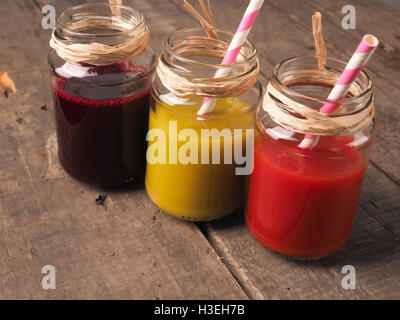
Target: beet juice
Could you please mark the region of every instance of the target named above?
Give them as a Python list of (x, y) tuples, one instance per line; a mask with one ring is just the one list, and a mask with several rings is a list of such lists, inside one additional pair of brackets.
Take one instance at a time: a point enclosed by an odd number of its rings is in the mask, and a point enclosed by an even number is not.
[(49, 57), (49, 63), (52, 76), (52, 90), (55, 112), (59, 160), (68, 174), (82, 182), (97, 186), (112, 186), (126, 184), (145, 171), (146, 159), (146, 136), (148, 128), (150, 96), (149, 91), (150, 79), (155, 67), (155, 58), (152, 50), (148, 47), (149, 31), (140, 12), (128, 7), (103, 3), (105, 4), (89, 4), (70, 8), (60, 14), (50, 44), (52, 48)]
[[(341, 102), (341, 106), (334, 115), (325, 115), (317, 121), (308, 121), (308, 116), (317, 117), (321, 114), (319, 110), (345, 64), (333, 59), (328, 59), (329, 68), (320, 71), (317, 58), (310, 56), (289, 59), (275, 68), (273, 77), (267, 90), (267, 95), (262, 108), (258, 110), (254, 150), (254, 169), (250, 178), (246, 212), (246, 222), (252, 234), (261, 244), (278, 253), (297, 258), (319, 258), (330, 254), (341, 248), (350, 238), (374, 136), (372, 84), (366, 72), (361, 73), (352, 90)], [(320, 134), (314, 147), (305, 149), (299, 147), (306, 134), (316, 136), (316, 131)]]
[[(59, 159), (64, 168), (72, 177), (89, 184), (102, 186), (119, 185), (127, 182), (145, 170), (146, 139), (149, 109), (149, 90), (146, 84), (133, 96), (125, 97), (122, 92), (114, 92), (115, 88), (106, 86), (98, 88), (94, 87), (86, 87), (72, 81), (63, 81), (59, 79), (53, 93), (56, 118), (59, 153)], [(120, 64), (112, 67), (103, 68), (95, 67), (89, 67), (88, 72), (98, 78), (110, 76), (112, 72), (114, 77), (129, 72), (133, 72), (134, 65), (131, 70), (122, 68), (125, 64)], [(102, 96), (116, 96), (121, 98), (98, 100)], [(137, 68), (136, 72), (145, 74), (146, 70)]]

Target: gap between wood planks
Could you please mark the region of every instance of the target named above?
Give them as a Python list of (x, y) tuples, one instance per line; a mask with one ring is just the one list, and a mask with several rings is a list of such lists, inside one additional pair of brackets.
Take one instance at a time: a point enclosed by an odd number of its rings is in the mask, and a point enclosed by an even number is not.
[(398, 187), (400, 188), (400, 182), (398, 181), (383, 169), (376, 163), (373, 161), (371, 159), (369, 163), (375, 168), (382, 174), (392, 182)]
[[(241, 289), (247, 297), (251, 300), (260, 299), (264, 299), (264, 295), (263, 295), (261, 290), (258, 290), (254, 295), (252, 292), (256, 286), (253, 282), (251, 290), (248, 288), (250, 280), (242, 275), (237, 274), (236, 268), (231, 265), (224, 256), (222, 251), (212, 238), (210, 237), (209, 232), (206, 225), (208, 223), (196, 223), (197, 228), (198, 228), (211, 247), (216, 253), (220, 261), (227, 269), (231, 275), (235, 280), (238, 284)], [(243, 209), (238, 209), (241, 210)]]
[(41, 13), (42, 8), (41, 4), (37, 1), (39, 0), (32, 0), (34, 4), (39, 10)]

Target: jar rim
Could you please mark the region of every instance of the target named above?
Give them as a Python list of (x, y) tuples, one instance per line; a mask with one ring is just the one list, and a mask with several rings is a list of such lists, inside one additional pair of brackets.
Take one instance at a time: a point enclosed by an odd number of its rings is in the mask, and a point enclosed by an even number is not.
[[(184, 56), (181, 55), (175, 51), (172, 45), (174, 38), (181, 34), (187, 33), (192, 35), (197, 32), (206, 33), (206, 31), (212, 31), (216, 33), (228, 35), (233, 38), (234, 34), (231, 32), (216, 28), (183, 28), (177, 30), (168, 37), (164, 43), (164, 49), (168, 51), (168, 53), (173, 54), (176, 59), (184, 63), (194, 64), (196, 65), (215, 68), (220, 69), (224, 69), (246, 65), (251, 61), (257, 58), (258, 54), (257, 50), (254, 44), (251, 40), (247, 39), (245, 43), (251, 50), (251, 54), (243, 61), (237, 61), (233, 64), (227, 65), (220, 63), (208, 63)], [(216, 39), (209, 38), (209, 41), (215, 40)]]
[[(136, 78), (129, 79), (125, 79), (123, 83), (126, 84), (132, 82), (132, 83), (140, 81), (145, 78), (150, 76), (153, 74), (157, 64), (157, 59), (153, 49), (151, 47), (147, 47), (146, 51), (152, 56), (150, 64), (145, 68), (147, 69), (145, 73), (141, 74), (141, 76)], [(51, 49), (47, 57), (48, 66), (52, 75), (58, 77), (62, 77), (56, 72), (55, 68), (56, 69), (52, 60), (53, 56), (56, 55), (56, 51), (53, 49)], [(116, 84), (106, 85), (100, 85), (96, 84), (97, 87), (103, 87), (112, 86)]]
[[(102, 38), (119, 36), (130, 33), (144, 24), (145, 24), (145, 20), (144, 16), (140, 11), (127, 6), (115, 4), (105, 3), (88, 3), (70, 7), (61, 12), (57, 17), (57, 27), (61, 27), (63, 29), (63, 33), (66, 33), (71, 36), (81, 37), (96, 38)], [(67, 14), (70, 14), (69, 18), (65, 20), (67, 21), (72, 18), (72, 12), (86, 9), (91, 8), (111, 8), (117, 8), (124, 11), (125, 13), (130, 14), (131, 18), (135, 20), (136, 24), (133, 28), (124, 30), (117, 30), (117, 28), (114, 32), (102, 33), (87, 33), (79, 31), (75, 31), (71, 30), (69, 26), (65, 24), (62, 20)]]
[[(319, 56), (315, 55), (303, 55), (299, 56), (289, 57), (276, 65), (273, 70), (273, 76), (272, 80), (279, 89), (284, 89), (285, 93), (293, 97), (303, 99), (314, 102), (323, 103), (327, 103), (331, 102), (330, 100), (317, 98), (307, 95), (305, 95), (287, 86), (280, 80), (279, 73), (282, 67), (287, 64), (299, 59), (315, 58), (316, 61), (318, 61)], [(345, 105), (354, 103), (358, 100), (369, 96), (372, 91), (373, 87), (373, 81), (367, 72), (363, 69), (360, 74), (362, 74), (367, 80), (367, 84), (360, 93), (351, 97), (345, 97), (340, 101), (341, 105)], [(326, 57), (326, 61), (325, 66), (329, 61), (337, 63), (343, 65), (343, 70), (347, 63), (342, 60), (332, 57)], [(329, 67), (330, 70), (334, 68)]]
[(182, 112), (175, 110), (164, 102), (159, 99), (157, 93), (156, 95), (152, 87), (151, 92), (152, 98), (156, 101), (158, 105), (169, 112), (192, 119), (196, 119), (202, 122), (214, 122), (228, 120), (233, 120), (241, 117), (245, 115), (253, 112), (257, 109), (260, 104), (262, 100), (263, 93), (262, 86), (258, 79), (255, 85), (259, 91), (258, 96), (257, 102), (246, 111), (244, 112), (236, 113), (230, 116), (221, 118), (211, 118), (203, 117), (196, 115), (186, 114)]

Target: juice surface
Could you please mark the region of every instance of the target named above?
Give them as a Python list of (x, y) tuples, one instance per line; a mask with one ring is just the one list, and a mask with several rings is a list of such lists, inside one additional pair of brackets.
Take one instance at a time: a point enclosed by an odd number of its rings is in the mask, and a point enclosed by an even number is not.
[(250, 178), (246, 215), (247, 225), (258, 241), (272, 250), (287, 255), (300, 258), (315, 258), (325, 256), (338, 250), (347, 241), (351, 234), (355, 214), (357, 210), (362, 184), (368, 161), (368, 157), (363, 157), (361, 152), (351, 146), (351, 139), (344, 137), (321, 137), (318, 146), (311, 150), (302, 150), (297, 147), (299, 141), (274, 140), (268, 135), (257, 132), (255, 139), (255, 148), (254, 171)]
[[(146, 174), (146, 189), (151, 199), (162, 209), (177, 218), (194, 221), (207, 221), (216, 219), (233, 212), (240, 207), (244, 200), (247, 184), (247, 176), (236, 175), (235, 170), (238, 166), (233, 157), (231, 164), (224, 164), (224, 147), (225, 141), (233, 150), (240, 141), (240, 150), (245, 154), (246, 140), (246, 132), (241, 132), (235, 139), (232, 129), (254, 129), (254, 113), (248, 105), (235, 98), (228, 98), (218, 99), (215, 108), (206, 120), (198, 120), (196, 114), (201, 105), (202, 99), (197, 97), (184, 98), (181, 103), (169, 104), (153, 99), (155, 105), (150, 111), (149, 130), (160, 129), (166, 134), (166, 152), (167, 164), (149, 164), (149, 153)], [(198, 150), (198, 164), (189, 163), (183, 165), (179, 160), (175, 163), (170, 163), (170, 144), (177, 139), (176, 135), (169, 131), (170, 121), (176, 121), (178, 134), (182, 129), (192, 129), (197, 133), (196, 141), (178, 141), (176, 145), (178, 152), (183, 145), (195, 144), (194, 148)], [(230, 131), (217, 138), (207, 137), (201, 137), (201, 129), (230, 129)], [(208, 151), (208, 165), (201, 161), (201, 151), (203, 143), (208, 143), (204, 149)], [(212, 164), (212, 154), (217, 148), (220, 153), (220, 164)], [(149, 142), (149, 148), (154, 142)]]
[[(122, 81), (127, 71), (132, 71), (133, 65), (124, 63), (105, 67), (81, 67), (89, 74), (88, 79), (103, 83), (105, 87), (97, 87), (78, 83), (72, 79), (58, 79), (56, 85), (53, 89), (53, 98), (55, 109), (59, 158), (62, 165), (71, 176), (85, 183), (100, 186), (110, 186), (123, 184), (134, 178), (145, 170), (146, 138), (150, 97), (148, 87), (139, 91), (134, 96), (124, 94), (118, 86), (112, 85), (106, 86), (108, 82)], [(126, 90), (131, 92), (135, 90)], [(114, 99), (106, 97), (115, 97)]]

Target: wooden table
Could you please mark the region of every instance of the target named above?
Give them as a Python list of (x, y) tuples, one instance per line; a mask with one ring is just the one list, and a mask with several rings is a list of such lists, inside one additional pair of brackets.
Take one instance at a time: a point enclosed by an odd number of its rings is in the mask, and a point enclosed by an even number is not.
[[(322, 12), (328, 55), (344, 59), (349, 57), (364, 33), (374, 33), (381, 41), (381, 46), (367, 70), (375, 81), (377, 136), (351, 240), (341, 251), (327, 258), (312, 262), (296, 261), (274, 254), (257, 243), (246, 229), (241, 212), (215, 223), (195, 224), (179, 221), (161, 212), (148, 198), (141, 179), (131, 186), (110, 190), (92, 188), (74, 181), (64, 173), (57, 160), (54, 122), (47, 65), (49, 31), (41, 28), (41, 7), (46, 4), (54, 4), (58, 12), (69, 6), (84, 2), (79, 0), (3, 0), (0, 9), (0, 71), (8, 71), (16, 83), (19, 92), (6, 99), (0, 96), (0, 298), (11, 299), (95, 299), (218, 299), (367, 299), (400, 298), (400, 111), (398, 107), (400, 99), (400, 9), (390, 6), (384, 0), (351, 0), (357, 11), (357, 30), (341, 29), (342, 7), (348, 2), (343, 0), (333, 1), (267, 0), (251, 37), (258, 47), (262, 68), (262, 82), (264, 86), (271, 75), (272, 67), (286, 57), (313, 53), (313, 41), (311, 29), (311, 16), (316, 9)], [(124, 0), (126, 4), (142, 10), (152, 31), (152, 45), (159, 53), (164, 39), (178, 28), (195, 26), (194, 20), (181, 8), (181, 0)], [(248, 1), (241, 0), (213, 0), (213, 12), (220, 27), (233, 32)], [(56, 290), (43, 290), (41, 285), (43, 265), (53, 265), (56, 269)], [(356, 270), (356, 290), (344, 290), (341, 285), (343, 265), (353, 265)], [(95, 201), (99, 194), (108, 195), (104, 205), (98, 205)]]

